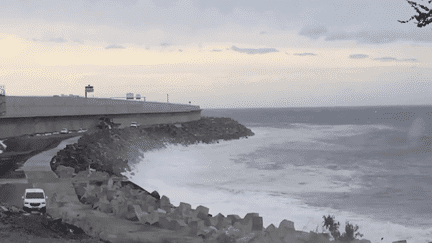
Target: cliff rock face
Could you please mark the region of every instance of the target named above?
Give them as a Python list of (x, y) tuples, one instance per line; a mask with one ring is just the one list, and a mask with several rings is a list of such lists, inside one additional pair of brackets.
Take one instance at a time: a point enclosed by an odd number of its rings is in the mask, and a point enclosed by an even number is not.
[(188, 145), (198, 143), (213, 143), (220, 139), (227, 140), (236, 139), (255, 135), (252, 131), (239, 123), (229, 118), (204, 117), (197, 121), (187, 122), (179, 124), (172, 124), (156, 125), (148, 127), (117, 129), (102, 129), (96, 132), (84, 135), (79, 140), (77, 144), (69, 145), (58, 153), (51, 161), (51, 166), (52, 170), (59, 174), (58, 168), (65, 169), (59, 165), (74, 168), (76, 174), (81, 171), (94, 170), (107, 173), (110, 175), (121, 176), (122, 172), (130, 170), (128, 163), (140, 158), (142, 152), (154, 149), (162, 148), (168, 143)]

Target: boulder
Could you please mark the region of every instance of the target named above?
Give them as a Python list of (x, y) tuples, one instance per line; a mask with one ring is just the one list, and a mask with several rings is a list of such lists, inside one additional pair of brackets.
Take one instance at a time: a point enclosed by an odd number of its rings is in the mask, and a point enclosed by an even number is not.
[(277, 230), (280, 238), (283, 239), (286, 235), (290, 233), (290, 234), (294, 234), (295, 230), (294, 226), (294, 222), (284, 219), (280, 224)]
[(59, 177), (62, 178), (72, 178), (74, 174), (75, 170), (75, 169), (71, 167), (68, 167), (61, 165), (57, 167), (56, 171)]
[(190, 228), (189, 235), (192, 236), (197, 236), (198, 228), (198, 222), (199, 221), (193, 220), (189, 222), (188, 223), (188, 227)]
[(263, 218), (258, 216), (257, 217), (253, 216), (251, 219), (252, 223), (252, 229), (250, 230), (255, 231), (262, 231), (263, 227)]
[(98, 202), (100, 200), (95, 196), (90, 195), (86, 195), (82, 197), (81, 196), (80, 202), (84, 204), (87, 204), (92, 205)]
[(138, 219), (141, 223), (146, 223), (148, 222), (148, 218), (147, 217), (149, 214), (147, 212), (143, 212), (140, 206), (141, 205), (133, 205), (134, 210), (136, 215)]
[(166, 212), (170, 212), (171, 210), (171, 206), (172, 206), (170, 202), (169, 198), (164, 195), (163, 195), (159, 202), (160, 204), (160, 208), (166, 211)]
[(241, 217), (240, 217), (237, 215), (227, 215), (227, 218), (232, 222), (229, 224), (234, 225), (235, 222), (238, 222), (242, 220)]
[(248, 224), (249, 220), (251, 220), (252, 217), (257, 217), (260, 215), (257, 213), (247, 213), (243, 219), (242, 221), (241, 219), (241, 223), (246, 224), (244, 225)]
[(157, 208), (157, 204), (156, 200), (153, 196), (149, 195), (146, 195), (146, 203), (150, 206), (154, 206), (152, 207)]
[(211, 236), (215, 236), (212, 238), (216, 238), (217, 230), (215, 227), (211, 226), (210, 227), (206, 227), (202, 229), (199, 229), (197, 234), (200, 235), (202, 235), (204, 239), (209, 239), (213, 237)]
[(159, 220), (159, 215), (156, 211), (152, 211), (147, 215), (146, 219), (148, 224), (153, 225), (158, 224)]
[(160, 196), (158, 192), (157, 191), (153, 191), (150, 195), (154, 198), (158, 200), (160, 199)]
[(180, 203), (179, 207), (177, 207), (174, 211), (174, 213), (178, 214), (182, 216), (190, 216), (192, 212), (191, 205), (187, 203), (181, 202)]
[(272, 232), (277, 230), (277, 228), (272, 224), (271, 224), (263, 231), (268, 232)]
[(159, 221), (158, 219), (159, 227), (166, 229), (170, 229), (171, 219), (168, 217), (159, 215)]
[(184, 228), (185, 227), (187, 227), (187, 224), (182, 220), (176, 219), (172, 219), (170, 223), (170, 225), (169, 229), (177, 231), (178, 230), (180, 230)]
[(193, 217), (199, 219), (205, 220), (209, 218), (208, 216), (209, 208), (205, 207), (200, 205), (200, 206), (197, 207), (193, 214)]
[(212, 226), (213, 226), (217, 228), (218, 230), (227, 226), (229, 225), (225, 225), (224, 227), (223, 222), (225, 218), (224, 215), (223, 215), (219, 213), (219, 214), (215, 216), (210, 218), (211, 227)]

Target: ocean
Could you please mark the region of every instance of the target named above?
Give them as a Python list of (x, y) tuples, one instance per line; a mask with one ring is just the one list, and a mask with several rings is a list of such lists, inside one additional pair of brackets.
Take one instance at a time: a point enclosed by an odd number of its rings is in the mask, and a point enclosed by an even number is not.
[(412, 243), (432, 242), (432, 151), (425, 136), (432, 136), (432, 106), (383, 106), (377, 107), (287, 108), (225, 109), (204, 109), (201, 116), (230, 117), (251, 129), (256, 136), (211, 144), (199, 144), (186, 147), (174, 145), (162, 149), (144, 153), (139, 163), (132, 165), (134, 175), (127, 174), (131, 180), (149, 191), (157, 190), (160, 194), (168, 196), (176, 207), (181, 202), (190, 203), (194, 209), (200, 205), (210, 208), (210, 214), (237, 214), (241, 217), (250, 212), (258, 212), (263, 218), (264, 228), (273, 223), (277, 228), (283, 219), (293, 221), (297, 230), (322, 232), (323, 215), (333, 215), (340, 224), (340, 231), (345, 233), (345, 221), (358, 226), (362, 238), (381, 243), (402, 240)]

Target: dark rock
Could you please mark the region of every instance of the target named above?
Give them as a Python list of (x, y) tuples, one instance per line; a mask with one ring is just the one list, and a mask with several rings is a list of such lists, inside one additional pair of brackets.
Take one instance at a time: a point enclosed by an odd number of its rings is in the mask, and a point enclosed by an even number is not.
[(87, 197), (81, 197), (80, 202), (84, 204), (88, 204), (92, 205), (98, 202), (100, 200), (95, 196), (89, 196)]
[(159, 200), (160, 200), (160, 196), (158, 192), (157, 191), (153, 191), (150, 195)]

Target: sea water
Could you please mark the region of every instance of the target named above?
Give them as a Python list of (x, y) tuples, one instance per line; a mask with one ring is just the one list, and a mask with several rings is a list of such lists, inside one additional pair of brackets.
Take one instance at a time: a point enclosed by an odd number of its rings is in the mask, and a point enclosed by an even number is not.
[(202, 205), (210, 208), (210, 214), (237, 214), (241, 217), (250, 212), (258, 212), (263, 218), (264, 228), (273, 223), (277, 228), (283, 219), (293, 221), (297, 230), (322, 232), (323, 215), (333, 215), (341, 223), (340, 231), (345, 233), (345, 221), (357, 225), (364, 238), (376, 242), (389, 242), (400, 240), (411, 242), (432, 242), (432, 153), (420, 138), (429, 134), (429, 107), (409, 107), (375, 108), (359, 108), (332, 109), (269, 109), (219, 110), (202, 111), (204, 115), (231, 117), (252, 129), (256, 136), (211, 144), (200, 144), (187, 146), (169, 145), (163, 149), (145, 152), (138, 164), (131, 165), (134, 175), (128, 175), (131, 180), (149, 191), (157, 190), (160, 194), (168, 196), (173, 204), (178, 206), (180, 202), (190, 203), (193, 208)]

